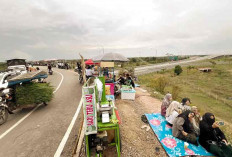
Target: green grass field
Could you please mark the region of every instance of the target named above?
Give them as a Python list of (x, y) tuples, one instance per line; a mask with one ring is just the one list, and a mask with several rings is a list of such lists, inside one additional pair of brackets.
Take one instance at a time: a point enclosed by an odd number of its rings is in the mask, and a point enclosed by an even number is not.
[(211, 66), (206, 66), (212, 68), (212, 72), (207, 73), (201, 72), (197, 69), (201, 66), (195, 66), (193, 70), (184, 66), (183, 71), (178, 77), (174, 75), (173, 69), (164, 72), (154, 73), (143, 75), (139, 77), (139, 83), (150, 91), (152, 95), (156, 97), (162, 99), (163, 95), (159, 93), (153, 94), (156, 90), (155, 82), (157, 77), (164, 77), (169, 81), (163, 93), (172, 92), (173, 86), (178, 86), (180, 89), (180, 93), (176, 100), (180, 101), (184, 97), (189, 97), (193, 105), (197, 106), (202, 114), (206, 112), (213, 112), (218, 119), (223, 120), (229, 124), (221, 128), (225, 131), (228, 138), (232, 143), (232, 134), (231, 130), (232, 122), (232, 65), (232, 57), (223, 58), (205, 61), (203, 62), (213, 62), (217, 64), (208, 64)]

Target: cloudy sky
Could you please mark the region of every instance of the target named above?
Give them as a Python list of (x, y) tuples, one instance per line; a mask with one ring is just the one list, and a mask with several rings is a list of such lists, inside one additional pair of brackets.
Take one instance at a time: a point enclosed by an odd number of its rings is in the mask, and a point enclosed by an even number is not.
[(18, 0), (0, 0), (0, 61), (11, 58), (24, 58), (32, 60), (59, 58), (72, 59), (79, 58), (79, 52), (86, 58), (97, 55), (101, 53), (114, 52), (122, 53), (126, 56), (159, 56), (171, 53), (179, 55), (184, 54), (204, 54), (227, 53), (232, 53), (232, 0), (226, 0), (221, 1), (217, 0), (120, 0), (35, 0), (26, 0), (22, 1)]

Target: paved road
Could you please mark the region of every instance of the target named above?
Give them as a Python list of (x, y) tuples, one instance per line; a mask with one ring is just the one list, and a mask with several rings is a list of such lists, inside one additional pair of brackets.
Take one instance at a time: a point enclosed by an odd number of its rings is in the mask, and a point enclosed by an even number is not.
[[(76, 73), (67, 70), (53, 69), (56, 71), (53, 75), (48, 77), (46, 81), (50, 82), (56, 89), (61, 82), (60, 88), (56, 92), (52, 101), (47, 106), (43, 106), (43, 105), (38, 108), (29, 116), (21, 123), (15, 127), (12, 131), (7, 134), (0, 139), (0, 157), (49, 157), (54, 155), (74, 115), (76, 111), (80, 101), (81, 95), (81, 87), (78, 82), (78, 77)], [(10, 115), (8, 121), (4, 124), (0, 126), (0, 136), (19, 121), (22, 118), (29, 113), (33, 109), (28, 109), (26, 110), (21, 110), (17, 111), (14, 115)], [(83, 117), (79, 116), (74, 127), (66, 144), (63, 152), (61, 156), (70, 156), (71, 154), (73, 143), (79, 128), (79, 121)], [(63, 74), (63, 80), (61, 84), (62, 76)]]
[(176, 61), (165, 63), (163, 63), (152, 65), (141, 67), (139, 67), (135, 68), (135, 74), (138, 75), (149, 73), (161, 70), (162, 69), (170, 69), (175, 67), (173, 66), (179, 65), (186, 66), (196, 64), (193, 62), (197, 62), (203, 60), (214, 58), (218, 56), (219, 55), (213, 55), (211, 56), (197, 57), (193, 57), (189, 59), (184, 60)]

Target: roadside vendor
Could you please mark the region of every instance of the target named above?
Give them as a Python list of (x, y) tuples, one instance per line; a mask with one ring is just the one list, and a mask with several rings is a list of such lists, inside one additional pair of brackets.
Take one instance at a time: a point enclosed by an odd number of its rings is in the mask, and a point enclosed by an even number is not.
[(130, 86), (131, 85), (134, 89), (135, 87), (135, 85), (133, 80), (129, 74), (126, 74), (126, 85)]
[(87, 81), (90, 77), (93, 77), (94, 72), (91, 68), (91, 66), (87, 66), (86, 73), (86, 77)]
[(120, 85), (124, 85), (126, 80), (125, 79), (120, 73), (118, 80), (117, 81)]

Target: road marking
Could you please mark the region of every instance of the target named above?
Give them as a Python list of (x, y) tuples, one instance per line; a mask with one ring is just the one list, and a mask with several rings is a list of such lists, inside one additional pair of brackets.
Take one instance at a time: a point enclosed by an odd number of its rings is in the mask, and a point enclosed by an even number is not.
[(64, 78), (63, 74), (57, 71), (54, 71), (59, 74), (60, 74), (62, 78), (58, 86), (54, 92), (52, 93), (56, 93), (60, 87), (62, 83)]
[(55, 157), (60, 157), (61, 154), (68, 139), (73, 127), (78, 116), (81, 108), (82, 106), (83, 100), (82, 97), (79, 103), (79, 105), (73, 118), (62, 140), (63, 141), (61, 141), (59, 146), (54, 156)]
[[(7, 130), (0, 136), (0, 140), (4, 137), (16, 127), (21, 123), (28, 117), (38, 108), (43, 104), (40, 104), (36, 107), (22, 118), (20, 120)], [(59, 73), (62, 77), (62, 78), (58, 86), (54, 92), (52, 93), (56, 93), (60, 87), (63, 81), (64, 76), (59, 72), (55, 71), (55, 72)]]

